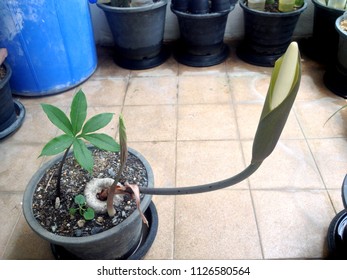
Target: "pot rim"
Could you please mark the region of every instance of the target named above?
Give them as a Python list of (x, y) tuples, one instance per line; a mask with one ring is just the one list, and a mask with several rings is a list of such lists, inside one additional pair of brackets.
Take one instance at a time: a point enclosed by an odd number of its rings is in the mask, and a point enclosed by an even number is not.
[(160, 0), (159, 2), (155, 2), (151, 4), (138, 7), (119, 7), (111, 6), (106, 4), (100, 3), (96, 3), (97, 6), (105, 12), (122, 13), (135, 13), (140, 12), (153, 10), (161, 7), (167, 5), (168, 1), (169, 0)]
[(230, 8), (226, 10), (218, 12), (214, 12), (202, 14), (195, 14), (183, 12), (175, 9), (174, 8), (172, 3), (170, 7), (172, 12), (177, 16), (189, 18), (204, 19), (208, 19), (223, 16), (229, 14), (235, 7), (235, 5), (230, 6)]
[(301, 14), (307, 7), (307, 5), (306, 0), (303, 5), (303, 6), (296, 10), (290, 12), (280, 13), (274, 13), (262, 11), (251, 9), (245, 4), (245, 0), (240, 0), (238, 4), (242, 7), (241, 8), (250, 13), (253, 14), (261, 15), (265, 17), (289, 17), (294, 15)]
[(323, 9), (327, 10), (338, 11), (345, 11), (344, 9), (340, 9), (328, 7), (329, 6), (324, 5), (318, 1), (316, 0), (311, 0), (313, 4), (318, 6)]
[[(103, 232), (94, 235), (79, 237), (60, 236), (44, 229), (34, 217), (32, 209), (32, 203), (33, 195), (36, 189), (37, 184), (44, 174), (46, 170), (54, 164), (60, 161), (63, 155), (61, 154), (41, 166), (31, 178), (24, 192), (22, 203), (23, 213), (26, 220), (29, 225), (38, 235), (52, 243), (60, 245), (78, 244), (87, 244), (92, 242), (96, 242), (119, 232), (125, 227), (136, 219), (140, 217), (137, 209), (127, 218), (119, 224)], [(153, 188), (154, 186), (154, 176), (151, 168), (147, 160), (138, 152), (132, 148), (128, 148), (128, 152), (139, 158), (145, 167), (147, 172), (147, 176), (148, 186), (146, 187)], [(150, 195), (145, 195), (140, 204), (142, 212), (144, 212), (150, 204), (152, 196)], [(95, 149), (94, 147), (90, 149)], [(71, 150), (69, 154), (71, 154)]]
[[(344, 18), (343, 14), (342, 16), (338, 17), (335, 22), (335, 28), (338, 32), (340, 36), (345, 36), (346, 38), (347, 34), (347, 31), (343, 30), (340, 25), (341, 22)], [(346, 19), (347, 21), (347, 18)]]

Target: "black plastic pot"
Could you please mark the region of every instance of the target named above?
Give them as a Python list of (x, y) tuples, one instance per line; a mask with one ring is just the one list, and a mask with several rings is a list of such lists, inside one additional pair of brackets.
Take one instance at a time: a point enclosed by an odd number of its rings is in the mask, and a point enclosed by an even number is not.
[(190, 0), (189, 3), (189, 11), (193, 14), (205, 14), (209, 12), (209, 0)]
[(10, 66), (6, 62), (3, 64), (6, 70), (6, 75), (3, 80), (0, 80), (0, 139), (2, 139), (9, 135), (15, 131), (20, 127), (23, 122), (25, 115), (25, 109), (23, 105), (18, 101), (13, 101), (12, 93), (9, 80), (10, 80), (12, 73)]
[(347, 175), (346, 175), (343, 182), (342, 187), (342, 199), (345, 209), (339, 212), (334, 218), (331, 222), (328, 229), (327, 239), (328, 243), (329, 257), (331, 259), (347, 259), (347, 201)]
[(172, 1), (172, 6), (173, 6), (175, 10), (183, 12), (187, 12), (189, 9), (189, 1), (187, 0), (172, 0), (171, 3)]
[(335, 22), (337, 18), (341, 16), (344, 12), (344, 10), (335, 9), (323, 5), (316, 0), (312, 0), (314, 7), (314, 17), (313, 26), (312, 37), (305, 39), (300, 42), (300, 46), (304, 54), (314, 60), (325, 64), (329, 64), (333, 60), (335, 60), (335, 56), (337, 52), (338, 46), (339, 36), (335, 29)]
[(139, 7), (129, 7), (125, 8), (115, 7), (105, 4), (97, 4), (97, 6), (103, 10), (105, 14), (114, 39), (115, 55), (115, 62), (120, 66), (127, 69), (140, 70), (154, 67), (160, 65), (169, 57), (170, 53), (163, 45), (163, 41), (166, 13), (167, 0), (162, 0), (152, 4)]
[(282, 13), (272, 13), (249, 9), (244, 0), (238, 1), (244, 13), (244, 39), (237, 49), (237, 54), (240, 58), (248, 63), (260, 66), (270, 67), (274, 66), (276, 60), (285, 53), (285, 52), (292, 40), (292, 36), (298, 20), (301, 14), (307, 8), (307, 2), (300, 8), (292, 12)]
[(335, 20), (335, 27), (337, 31), (339, 36), (338, 47), (337, 51), (335, 53), (335, 57), (330, 61), (334, 62), (327, 67), (327, 70), (324, 76), (324, 83), (328, 89), (337, 95), (347, 99), (347, 32), (342, 30), (340, 23), (344, 17), (341, 16)]
[[(72, 237), (60, 236), (48, 231), (41, 226), (34, 216), (32, 208), (33, 196), (39, 181), (44, 175), (47, 169), (62, 159), (62, 154), (47, 163), (36, 172), (28, 184), (23, 197), (23, 211), (25, 219), (34, 232), (44, 239), (51, 243), (53, 252), (56, 256), (67, 254), (78, 259), (123, 259), (131, 256), (141, 243), (141, 239), (144, 235), (143, 230), (143, 223), (138, 211), (134, 211), (126, 220), (114, 227), (105, 231), (94, 235), (78, 237)], [(129, 152), (141, 160), (146, 169), (148, 178), (147, 179), (148, 183), (147, 187), (154, 188), (154, 178), (151, 167), (143, 156), (133, 149), (129, 149)], [(145, 195), (141, 201), (140, 208), (144, 214), (151, 203), (151, 195)]]
[(229, 0), (212, 0), (211, 3), (211, 11), (214, 12), (219, 12), (224, 11), (229, 9), (231, 5), (231, 1)]
[(228, 15), (234, 8), (234, 6), (230, 6), (228, 10), (216, 13), (198, 14), (185, 13), (175, 10), (173, 6), (171, 6), (171, 10), (177, 17), (179, 25), (180, 37), (174, 48), (174, 56), (177, 61), (188, 66), (199, 67), (211, 66), (221, 63), (228, 57), (229, 49), (224, 42), (224, 36)]

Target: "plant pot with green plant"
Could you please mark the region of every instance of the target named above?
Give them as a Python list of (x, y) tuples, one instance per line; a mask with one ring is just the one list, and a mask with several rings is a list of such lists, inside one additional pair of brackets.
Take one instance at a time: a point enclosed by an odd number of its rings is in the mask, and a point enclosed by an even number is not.
[(209, 6), (209, 1), (190, 1), (190, 5), (184, 6), (181, 5), (181, 1), (176, 0), (172, 3), (171, 8), (172, 12), (177, 16), (180, 33), (180, 37), (176, 43), (173, 53), (176, 60), (181, 63), (189, 66), (198, 67), (203, 67), (215, 65), (224, 61), (229, 56), (229, 48), (224, 42), (224, 36), (229, 13), (234, 9), (235, 1), (230, 1), (221, 5), (217, 5), (216, 0), (211, 0), (211, 6)]
[[(132, 258), (137, 255), (140, 259), (146, 253), (154, 239), (157, 228), (157, 214), (150, 195), (140, 197), (138, 186), (151, 189), (154, 185), (152, 171), (148, 163), (141, 154), (134, 150), (127, 148), (125, 127), (122, 117), (119, 118), (119, 145), (108, 135), (94, 132), (107, 125), (111, 120), (114, 114), (108, 113), (99, 114), (86, 121), (87, 103), (84, 93), (80, 90), (74, 97), (71, 106), (70, 119), (57, 107), (47, 104), (42, 104), (43, 109), (52, 123), (61, 129), (64, 133), (48, 142), (43, 148), (40, 156), (48, 156), (65, 152), (42, 166), (34, 175), (28, 184), (23, 197), (23, 209), (24, 215), (29, 225), (39, 236), (50, 242), (55, 258), (92, 259), (117, 259)], [(85, 141), (90, 142), (93, 146), (86, 146)], [(146, 212), (150, 219), (145, 218)], [(74, 152), (69, 152), (72, 147)]]
[(105, 1), (99, 0), (96, 5), (104, 11), (108, 23), (111, 30), (114, 41), (114, 59), (117, 64), (124, 68), (129, 69), (138, 70), (150, 68), (163, 64), (170, 55), (168, 48), (163, 43), (166, 14), (167, 0), (119, 0)]
[(259, 1), (240, 0), (239, 3), (243, 11), (244, 19), (244, 37), (241, 43), (237, 48), (237, 55), (243, 60), (251, 64), (268, 67), (272, 67), (277, 59), (284, 53), (292, 40), (292, 36), (297, 23), (302, 12), (306, 9), (307, 5), (304, 1), (298, 2), (295, 5), (295, 0), (275, 0)]
[(338, 48), (339, 36), (335, 28), (336, 19), (342, 15), (346, 9), (346, 0), (311, 0), (314, 6), (314, 12), (312, 36), (308, 38), (304, 38), (300, 43), (300, 47), (303, 53), (312, 59), (318, 62), (325, 64), (330, 64), (332, 60), (334, 62)]
[(347, 98), (347, 12), (335, 20), (335, 27), (339, 35), (337, 54), (335, 58), (333, 59), (331, 64), (327, 66), (327, 70), (324, 76), (324, 82), (327, 87), (334, 93), (344, 98)]
[(12, 73), (11, 68), (9, 64), (4, 61), (7, 56), (7, 49), (1, 47), (0, 52), (0, 140), (3, 139), (18, 129), (22, 124), (24, 120), (25, 114), (25, 109), (21, 102), (13, 100), (12, 93), (10, 85), (10, 80)]

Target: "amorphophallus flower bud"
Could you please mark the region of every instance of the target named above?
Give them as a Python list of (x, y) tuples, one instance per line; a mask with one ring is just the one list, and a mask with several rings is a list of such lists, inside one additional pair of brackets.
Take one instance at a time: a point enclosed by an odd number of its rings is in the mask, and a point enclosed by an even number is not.
[(288, 117), (297, 94), (299, 88), (301, 76), (301, 61), (298, 46), (296, 42), (292, 42), (283, 56), (276, 61), (263, 109), (258, 126), (253, 144), (252, 157), (252, 163), (262, 161), (271, 154), (277, 143)]

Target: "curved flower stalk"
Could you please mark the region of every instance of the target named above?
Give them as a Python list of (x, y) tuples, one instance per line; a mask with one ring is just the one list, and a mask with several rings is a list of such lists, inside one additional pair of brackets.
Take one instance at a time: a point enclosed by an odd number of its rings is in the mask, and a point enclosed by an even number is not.
[(275, 147), (282, 132), (297, 94), (299, 88), (301, 77), (301, 60), (297, 42), (292, 42), (283, 56), (277, 60), (272, 75), (270, 84), (258, 126), (253, 144), (252, 155), (252, 159), (250, 165), (244, 170), (238, 174), (230, 178), (209, 184), (188, 187), (168, 188), (153, 188), (155, 189), (140, 188), (140, 192), (144, 194), (161, 195), (178, 195), (199, 193), (217, 190), (231, 186), (244, 180), (254, 173), (260, 166), (263, 161), (271, 154)]

